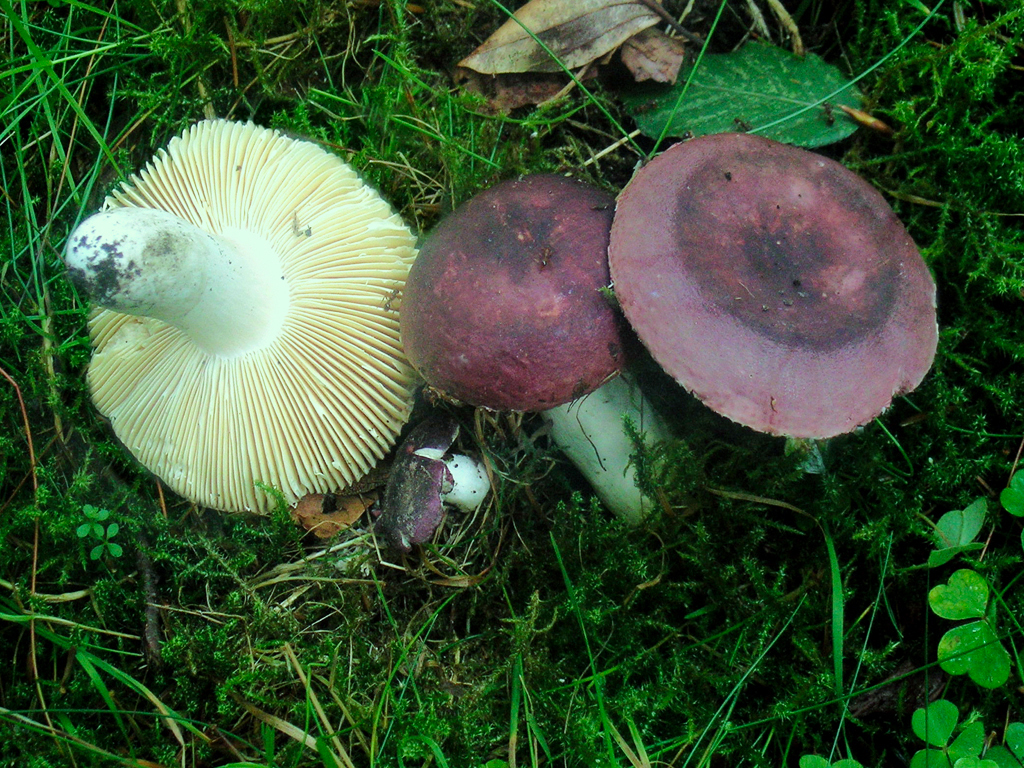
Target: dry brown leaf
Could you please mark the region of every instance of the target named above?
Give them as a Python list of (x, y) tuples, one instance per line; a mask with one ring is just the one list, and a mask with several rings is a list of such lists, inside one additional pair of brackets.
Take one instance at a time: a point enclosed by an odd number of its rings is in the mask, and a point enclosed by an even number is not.
[(362, 494), (349, 496), (329, 497), (322, 494), (310, 494), (300, 499), (292, 513), (292, 519), (319, 538), (327, 539), (332, 537), (342, 530), (352, 525), (376, 500), (376, 494)]
[(651, 80), (657, 82), (675, 84), (685, 53), (683, 41), (678, 38), (673, 38), (654, 28), (649, 28), (638, 33), (623, 44), (620, 55), (623, 63), (637, 81)]
[[(459, 62), (459, 66), (487, 74), (518, 72), (560, 72), (563, 68), (578, 69), (608, 53), (638, 32), (660, 22), (659, 16), (635, 0), (530, 0), (468, 57)], [(550, 51), (550, 55), (523, 27), (531, 30)]]
[(461, 68), (456, 74), (457, 82), (468, 91), (481, 95), (487, 100), (490, 112), (505, 114), (519, 107), (540, 104), (557, 97), (566, 87), (566, 77), (552, 73), (508, 73), (493, 75), (486, 75), (469, 69)]

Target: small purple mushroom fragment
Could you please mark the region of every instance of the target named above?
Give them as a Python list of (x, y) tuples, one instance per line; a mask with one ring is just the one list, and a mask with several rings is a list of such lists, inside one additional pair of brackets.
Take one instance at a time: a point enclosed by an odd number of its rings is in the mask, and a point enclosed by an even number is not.
[(637, 172), (618, 199), (609, 252), (611, 273), (622, 310), (657, 363), (714, 411), (755, 430), (789, 437), (823, 439), (848, 432), (875, 419), (897, 396), (915, 389), (930, 368), (937, 345), (935, 283), (910, 236), (880, 194), (863, 179), (836, 162), (815, 153), (747, 134), (718, 134), (674, 145)]
[(448, 453), (458, 434), (458, 425), (450, 416), (434, 415), (414, 427), (397, 451), (384, 493), (381, 514), (375, 527), (391, 547), (403, 552), (409, 552), (413, 545), (423, 543), (431, 538), (443, 519), (445, 503), (455, 506), (465, 512), (471, 512), (480, 507), (491, 487), (481, 464), (467, 455)]

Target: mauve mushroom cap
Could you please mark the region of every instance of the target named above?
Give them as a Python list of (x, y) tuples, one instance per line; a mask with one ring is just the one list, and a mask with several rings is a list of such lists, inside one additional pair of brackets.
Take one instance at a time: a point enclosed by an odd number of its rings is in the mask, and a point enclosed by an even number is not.
[(755, 430), (796, 437), (823, 438), (845, 433), (871, 421), (889, 405), (893, 397), (914, 390), (931, 366), (937, 343), (934, 280), (907, 232), (878, 191), (843, 166), (814, 153), (746, 134), (718, 134), (674, 145), (639, 171), (618, 199), (610, 246), (610, 270), (622, 310), (654, 358), (675, 379), (714, 410)]
[(410, 361), (432, 387), (465, 403), (500, 410), (535, 411), (553, 407), (593, 391), (621, 368), (621, 320), (599, 289), (608, 285), (607, 247), (615, 199), (584, 183), (559, 176), (539, 174), (499, 184), (473, 197), (445, 219), (425, 240), (407, 280), (400, 315), (401, 338)]

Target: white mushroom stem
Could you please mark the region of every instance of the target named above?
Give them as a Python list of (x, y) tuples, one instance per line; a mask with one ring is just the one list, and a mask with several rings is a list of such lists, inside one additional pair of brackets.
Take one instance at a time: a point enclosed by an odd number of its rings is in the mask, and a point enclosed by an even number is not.
[(446, 454), (444, 450), (436, 448), (421, 448), (415, 451), (414, 455), (426, 458), (442, 461), (446, 467), (452, 479), (451, 485), (442, 487), (440, 495), (443, 503), (452, 505), (467, 513), (475, 511), (483, 501), (491, 488), (483, 463), (463, 454)]
[(630, 459), (636, 448), (623, 426), (627, 415), (649, 444), (669, 437), (667, 427), (644, 396), (636, 382), (622, 374), (590, 394), (571, 403), (544, 411), (541, 415), (550, 425), (552, 439), (588, 480), (603, 503), (622, 520), (632, 525), (639, 525), (653, 509), (654, 502), (640, 491), (636, 482), (636, 471)]
[(279, 334), (289, 302), (288, 285), (283, 274), (279, 257), (263, 238), (236, 227), (214, 236), (163, 210), (124, 207), (98, 213), (83, 221), (69, 238), (65, 259), (69, 275), (97, 304), (124, 313), (155, 318), (181, 329), (202, 349), (215, 355), (232, 356), (262, 347)]
[(460, 454), (454, 454), (443, 460), (453, 479), (452, 487), (442, 492), (442, 502), (456, 506), (465, 513), (474, 512), (482, 503), (490, 490), (490, 484), (483, 464), (468, 456)]

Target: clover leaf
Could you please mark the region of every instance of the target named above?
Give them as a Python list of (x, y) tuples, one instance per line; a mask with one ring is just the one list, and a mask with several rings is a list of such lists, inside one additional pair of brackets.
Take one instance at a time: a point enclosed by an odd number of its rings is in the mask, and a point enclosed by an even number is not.
[(974, 541), (983, 526), (987, 510), (987, 501), (983, 498), (979, 498), (963, 510), (953, 510), (944, 514), (936, 524), (937, 549), (929, 555), (928, 567), (938, 567), (948, 562), (959, 553), (979, 549), (984, 545)]
[(1008, 680), (1011, 666), (1010, 657), (987, 621), (981, 620), (956, 627), (948, 631), (939, 641), (938, 656), (941, 668), (948, 673), (954, 675), (967, 674), (977, 684), (989, 689), (1000, 687)]
[(944, 699), (940, 699), (930, 703), (926, 708), (917, 709), (913, 714), (911, 725), (914, 733), (929, 745), (939, 747), (945, 747), (958, 722), (958, 710), (955, 704)]
[(984, 748), (985, 732), (983, 724), (979, 721), (967, 724), (954, 741), (949, 743), (958, 721), (958, 710), (954, 704), (946, 700), (938, 700), (913, 713), (911, 726), (914, 733), (929, 746), (915, 753), (910, 764), (911, 768), (974, 768), (1001, 768), (996, 764), (981, 760), (979, 756)]
[(853, 759), (842, 759), (836, 762), (831, 763), (825, 758), (815, 755), (804, 755), (800, 759), (798, 764), (799, 768), (865, 768), (860, 762)]
[(942, 618), (955, 620), (984, 618), (990, 588), (984, 578), (971, 569), (961, 569), (952, 574), (947, 583), (935, 586), (928, 594), (928, 601), (933, 611)]
[(1008, 487), (1002, 490), (1000, 494), (1000, 503), (1005, 510), (1011, 514), (1019, 517), (1024, 516), (1024, 471), (1018, 471), (1013, 474), (1010, 480)]

